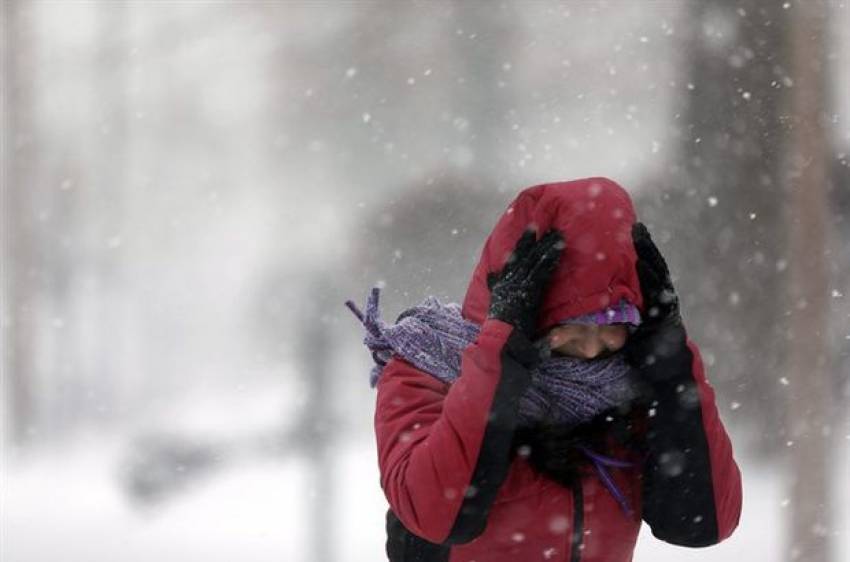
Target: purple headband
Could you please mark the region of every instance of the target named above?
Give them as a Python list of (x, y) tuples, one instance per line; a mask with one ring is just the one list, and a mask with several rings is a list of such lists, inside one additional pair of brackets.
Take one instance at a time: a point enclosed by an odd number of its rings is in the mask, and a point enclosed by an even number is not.
[(641, 316), (638, 308), (623, 298), (616, 305), (607, 307), (594, 312), (581, 315), (558, 321), (557, 325), (568, 324), (603, 324), (626, 323), (636, 326), (641, 324)]

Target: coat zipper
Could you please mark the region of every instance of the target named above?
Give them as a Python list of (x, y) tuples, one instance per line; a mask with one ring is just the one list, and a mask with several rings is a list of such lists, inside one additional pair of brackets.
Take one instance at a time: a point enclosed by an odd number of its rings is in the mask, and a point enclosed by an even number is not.
[(573, 519), (573, 535), (571, 543), (572, 544), (570, 562), (579, 562), (581, 555), (581, 547), (583, 542), (584, 530), (583, 531), (584, 522), (583, 517), (584, 513), (583, 504), (583, 491), (581, 482), (581, 478), (576, 478), (576, 482), (573, 486), (573, 504), (574, 508)]

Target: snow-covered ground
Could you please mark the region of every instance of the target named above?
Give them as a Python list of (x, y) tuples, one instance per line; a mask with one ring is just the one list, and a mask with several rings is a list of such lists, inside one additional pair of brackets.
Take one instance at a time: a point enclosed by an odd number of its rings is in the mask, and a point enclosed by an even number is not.
[[(235, 463), (178, 494), (158, 508), (140, 510), (128, 501), (117, 481), (117, 470), (124, 446), (123, 439), (96, 435), (4, 467), (2, 489), (2, 534), (0, 560), (10, 562), (78, 561), (85, 562), (202, 560), (206, 562), (239, 560), (287, 562), (310, 561), (308, 508), (313, 485), (301, 459), (255, 458), (249, 462)], [(673, 561), (783, 560), (785, 528), (784, 511), (794, 508), (785, 499), (785, 483), (781, 473), (740, 459), (744, 478), (744, 508), (739, 530), (724, 543), (707, 549), (689, 549), (672, 546), (655, 539), (646, 527), (642, 530), (634, 560), (658, 562)], [(342, 444), (335, 455), (336, 503), (327, 507), (333, 514), (334, 528), (327, 533), (335, 561), (356, 562), (383, 560), (385, 501), (379, 487), (373, 442), (363, 439)], [(836, 560), (850, 560), (850, 480), (839, 475), (850, 473), (850, 447), (843, 447), (836, 459), (835, 521), (832, 531), (835, 535)]]

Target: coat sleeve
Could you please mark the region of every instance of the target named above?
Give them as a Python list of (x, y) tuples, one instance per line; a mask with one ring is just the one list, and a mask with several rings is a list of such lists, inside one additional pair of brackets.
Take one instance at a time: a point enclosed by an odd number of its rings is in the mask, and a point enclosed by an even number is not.
[(719, 416), (713, 388), (707, 380), (698, 346), (687, 337), (685, 346), (663, 367), (674, 371), (664, 384), (655, 386), (653, 407), (650, 411), (646, 432), (648, 455), (642, 475), (643, 517), (655, 537), (673, 544), (692, 547), (701, 547), (716, 544), (729, 537), (738, 525), (742, 507), (742, 483), (740, 470), (734, 459), (731, 442)]
[(377, 386), (375, 425), (381, 486), (393, 512), (409, 531), (432, 543), (455, 544), (471, 541), (483, 532), (489, 509), (510, 468), (509, 451), (517, 421), (519, 398), (531, 382), (529, 370), (540, 358), (528, 338), (510, 324), (490, 317), (484, 321), (477, 339), (462, 354), (460, 376), (449, 386), (397, 356), (386, 364)]

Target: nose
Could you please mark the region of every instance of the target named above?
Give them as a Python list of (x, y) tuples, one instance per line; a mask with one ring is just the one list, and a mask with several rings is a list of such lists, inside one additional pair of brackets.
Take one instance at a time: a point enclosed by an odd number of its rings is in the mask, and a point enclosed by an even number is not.
[(604, 348), (604, 343), (599, 339), (592, 339), (586, 343), (582, 350), (586, 358), (591, 359), (595, 358), (601, 353)]

